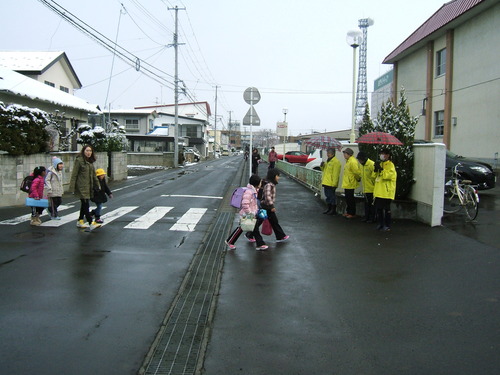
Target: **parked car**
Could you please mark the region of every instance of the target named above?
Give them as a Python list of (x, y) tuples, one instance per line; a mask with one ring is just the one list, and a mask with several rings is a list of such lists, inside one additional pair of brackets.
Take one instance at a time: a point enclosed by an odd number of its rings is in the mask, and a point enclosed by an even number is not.
[(229, 155), (229, 150), (222, 150), (222, 151), (221, 155), (224, 156), (229, 156), (230, 154)]
[(458, 163), (462, 164), (458, 168), (458, 170), (462, 179), (471, 180), (473, 185), (477, 185), (478, 190), (494, 189), (496, 182), (496, 177), (490, 164), (481, 161), (468, 158), (455, 154), (451, 151), (447, 151), (446, 154), (445, 181), (451, 180), (452, 170)]
[[(285, 153), (285, 161), (289, 162), (290, 163), (301, 163), (305, 164), (313, 160), (315, 158), (310, 157), (310, 155), (306, 153), (299, 151), (290, 151)], [(279, 160), (283, 160), (283, 154), (278, 154), (277, 156)]]

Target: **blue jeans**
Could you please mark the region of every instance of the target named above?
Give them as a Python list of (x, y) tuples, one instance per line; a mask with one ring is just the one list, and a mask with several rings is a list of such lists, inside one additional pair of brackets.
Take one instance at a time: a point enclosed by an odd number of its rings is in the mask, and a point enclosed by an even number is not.
[(95, 214), (96, 219), (99, 219), (101, 215), (101, 212), (103, 204), (101, 203), (96, 203), (96, 208), (93, 210)]
[(331, 186), (327, 186), (323, 185), (324, 192), (326, 199), (326, 203), (328, 204), (335, 205), (336, 203), (336, 197), (335, 193), (336, 191), (336, 187)]

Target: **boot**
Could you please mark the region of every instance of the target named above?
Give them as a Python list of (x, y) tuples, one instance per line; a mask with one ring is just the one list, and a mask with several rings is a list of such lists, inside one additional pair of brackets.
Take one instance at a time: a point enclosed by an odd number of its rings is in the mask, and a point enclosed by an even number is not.
[(328, 204), (326, 210), (322, 213), (325, 214), (329, 214), (330, 210), (331, 212), (332, 206), (331, 204)]
[(37, 225), (41, 225), (42, 223), (41, 218), (40, 220), (40, 215), (36, 215), (35, 220), (36, 218)]
[(36, 226), (37, 225), (36, 216), (31, 216), (30, 225)]
[(385, 224), (383, 228), (383, 230), (388, 231), (390, 230), (391, 224), (392, 223), (391, 212), (389, 211), (388, 210), (385, 214)]
[(337, 206), (335, 205), (331, 205), (331, 210), (326, 214), (334, 216), (337, 215)]

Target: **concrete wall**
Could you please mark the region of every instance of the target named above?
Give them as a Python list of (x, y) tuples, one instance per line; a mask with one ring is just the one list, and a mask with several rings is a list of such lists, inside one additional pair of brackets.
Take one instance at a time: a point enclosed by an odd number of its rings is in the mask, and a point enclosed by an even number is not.
[[(50, 167), (51, 163), (52, 157), (57, 156), (64, 162), (63, 177), (63, 183), (65, 191), (67, 192), (75, 158), (80, 152), (60, 152), (62, 153), (39, 154), (18, 157), (7, 155), (0, 155), (0, 187), (0, 206), (4, 206), (23, 205), (27, 194), (18, 189), (24, 177), (32, 173), (35, 167), (40, 166)], [(122, 180), (127, 178), (127, 154), (123, 152), (115, 152), (111, 153), (111, 158), (108, 158), (108, 153), (96, 153), (97, 158), (95, 168), (103, 168), (110, 175), (109, 179), (115, 181)]]
[(127, 153), (127, 164), (130, 165), (161, 166), (168, 167), (174, 167), (173, 152), (165, 152), (161, 153)]

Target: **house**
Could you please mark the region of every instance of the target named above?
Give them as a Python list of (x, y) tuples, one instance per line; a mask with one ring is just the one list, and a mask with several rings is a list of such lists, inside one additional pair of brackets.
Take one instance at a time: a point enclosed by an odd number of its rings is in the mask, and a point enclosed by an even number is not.
[(446, 3), (386, 57), (382, 63), (393, 65), (393, 99), (398, 98), (403, 87), (407, 97), (411, 115), (420, 115), (414, 138), (444, 143), (448, 149), (458, 154), (470, 156), (489, 161), (497, 160), (500, 149), (500, 128), (498, 124), (500, 117), (500, 71), (498, 63), (498, 47), (500, 43), (500, 0), (454, 0)]
[[(162, 152), (169, 151), (173, 151), (174, 143), (174, 136), (175, 115), (168, 112), (164, 112), (162, 108), (170, 106), (160, 106), (156, 107), (138, 107), (128, 110), (112, 110), (108, 113), (112, 118), (125, 127), (126, 135), (129, 142), (129, 149), (136, 152), (149, 150)], [(207, 156), (208, 134), (207, 129), (208, 121), (203, 118), (190, 117), (178, 115), (178, 122), (179, 129), (177, 135), (179, 140), (180, 146), (193, 147), (197, 148), (202, 156)], [(160, 134), (154, 129), (162, 128), (166, 130)], [(159, 134), (163, 138), (158, 138)]]
[(101, 112), (97, 105), (91, 104), (84, 100), (73, 95), (75, 89), (81, 88), (81, 84), (67, 57), (64, 52), (0, 52), (0, 100), (6, 104), (18, 104), (30, 107), (38, 108), (49, 113), (53, 113), (57, 111), (64, 116), (66, 132), (82, 123), (87, 123), (89, 114), (100, 114)]

